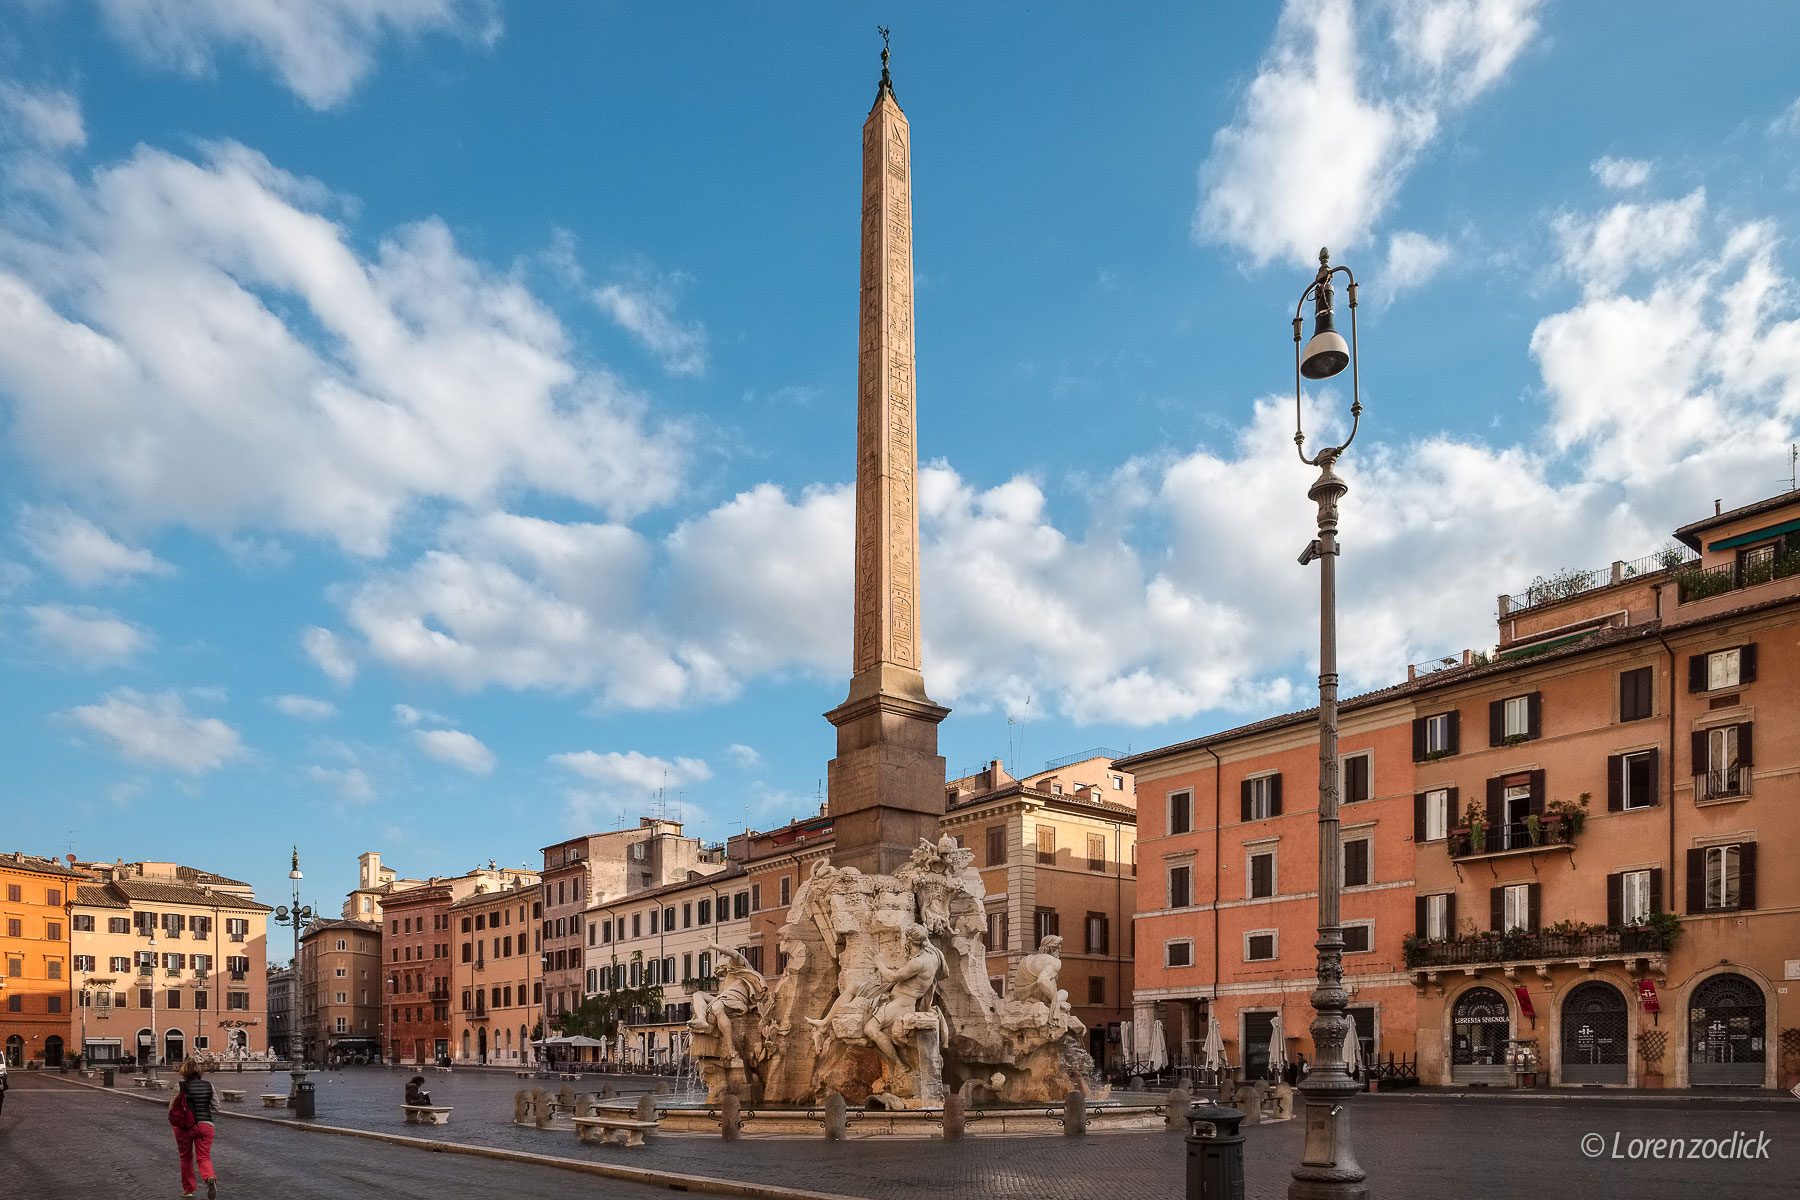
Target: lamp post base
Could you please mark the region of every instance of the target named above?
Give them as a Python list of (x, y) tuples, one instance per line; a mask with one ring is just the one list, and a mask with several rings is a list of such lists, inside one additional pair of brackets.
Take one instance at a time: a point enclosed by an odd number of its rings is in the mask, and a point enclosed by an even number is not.
[(1294, 1170), (1287, 1194), (1290, 1200), (1365, 1200), (1369, 1195), (1365, 1174), (1355, 1160), (1344, 1123), (1348, 1115), (1337, 1097), (1309, 1097), (1304, 1106), (1305, 1140), (1301, 1165)]

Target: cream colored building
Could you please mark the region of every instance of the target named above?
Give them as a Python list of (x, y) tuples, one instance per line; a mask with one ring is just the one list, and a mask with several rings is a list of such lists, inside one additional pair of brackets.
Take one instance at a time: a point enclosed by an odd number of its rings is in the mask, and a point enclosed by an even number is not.
[(380, 924), (383, 915), (382, 902), (385, 896), (423, 886), (427, 881), (401, 877), (396, 870), (383, 864), (381, 852), (368, 851), (358, 856), (358, 886), (347, 894), (341, 912), (343, 919)]
[(316, 1063), (359, 1057), (375, 1058), (379, 1054), (383, 1005), (382, 991), (381, 932), (379, 925), (349, 920), (317, 920), (307, 927), (301, 938), (301, 978), (297, 1018), (305, 1061)]
[(79, 864), (94, 879), (77, 885), (70, 909), (70, 948), (75, 999), (74, 1036), (90, 1062), (133, 1060), (176, 1063), (188, 1055), (225, 1059), (264, 1053), (268, 1048), (266, 973), (268, 906), (255, 901), (249, 884), (168, 862)]
[(541, 889), (536, 878), (504, 884), (495, 890), (479, 890), (449, 907), (455, 949), (449, 977), (449, 1031), (452, 1055), (456, 1063), (523, 1065), (535, 1061), (530, 1047), (544, 1017), (542, 914)]

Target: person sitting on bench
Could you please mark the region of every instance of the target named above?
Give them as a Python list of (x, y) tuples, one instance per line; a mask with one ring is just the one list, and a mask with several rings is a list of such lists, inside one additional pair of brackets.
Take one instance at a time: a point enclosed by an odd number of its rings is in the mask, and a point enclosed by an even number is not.
[(432, 1107), (431, 1095), (424, 1089), (425, 1079), (420, 1075), (416, 1075), (407, 1082), (405, 1096), (405, 1105), (412, 1107)]

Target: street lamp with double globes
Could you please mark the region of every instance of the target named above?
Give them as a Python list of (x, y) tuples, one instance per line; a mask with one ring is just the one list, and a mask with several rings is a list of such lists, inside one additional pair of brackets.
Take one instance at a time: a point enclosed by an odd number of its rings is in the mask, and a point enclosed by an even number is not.
[[(1358, 1089), (1346, 1070), (1344, 1048), (1349, 1032), (1342, 965), (1341, 887), (1336, 640), (1336, 578), (1338, 506), (1348, 487), (1332, 468), (1356, 435), (1361, 416), (1356, 339), (1357, 283), (1347, 266), (1331, 267), (1328, 251), (1322, 248), (1317, 275), (1302, 293), (1293, 321), (1295, 353), (1296, 449), (1303, 463), (1320, 469), (1307, 495), (1317, 504), (1317, 536), (1299, 556), (1303, 566), (1317, 559), (1321, 574), (1319, 681), (1319, 834), (1317, 980), (1311, 999), (1315, 1014), (1311, 1027), (1316, 1062), (1300, 1086), (1306, 1103), (1302, 1162), (1294, 1169), (1288, 1193), (1290, 1200), (1364, 1200), (1368, 1194), (1366, 1177), (1353, 1155), (1344, 1105)], [(1352, 376), (1352, 424), (1344, 440), (1307, 456), (1302, 418), (1302, 379), (1323, 380), (1337, 376), (1348, 365)], [(1333, 277), (1346, 277), (1352, 338), (1348, 344), (1333, 324)], [(1309, 297), (1315, 306), (1314, 333), (1302, 348), (1302, 313)]]
[(293, 953), (290, 966), (288, 1024), (286, 1053), (289, 1061), (303, 1061), (303, 1042), (300, 1042), (299, 1017), (302, 1006), (302, 990), (300, 940), (305, 926), (315, 916), (311, 907), (302, 905), (300, 895), (300, 886), (302, 878), (296, 845), (292, 851), (290, 877), (293, 904), (277, 906), (274, 917), (277, 924), (291, 925), (293, 937)]

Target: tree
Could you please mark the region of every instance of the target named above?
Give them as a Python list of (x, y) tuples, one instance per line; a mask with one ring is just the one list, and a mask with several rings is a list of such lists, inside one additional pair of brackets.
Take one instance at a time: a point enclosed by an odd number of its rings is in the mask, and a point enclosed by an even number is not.
[(642, 1008), (660, 1013), (664, 1004), (661, 984), (641, 984), (636, 987), (618, 989), (586, 997), (581, 1003), (560, 1016), (557, 1021), (561, 1034), (573, 1036), (585, 1036), (603, 1040), (616, 1036), (629, 1013)]

